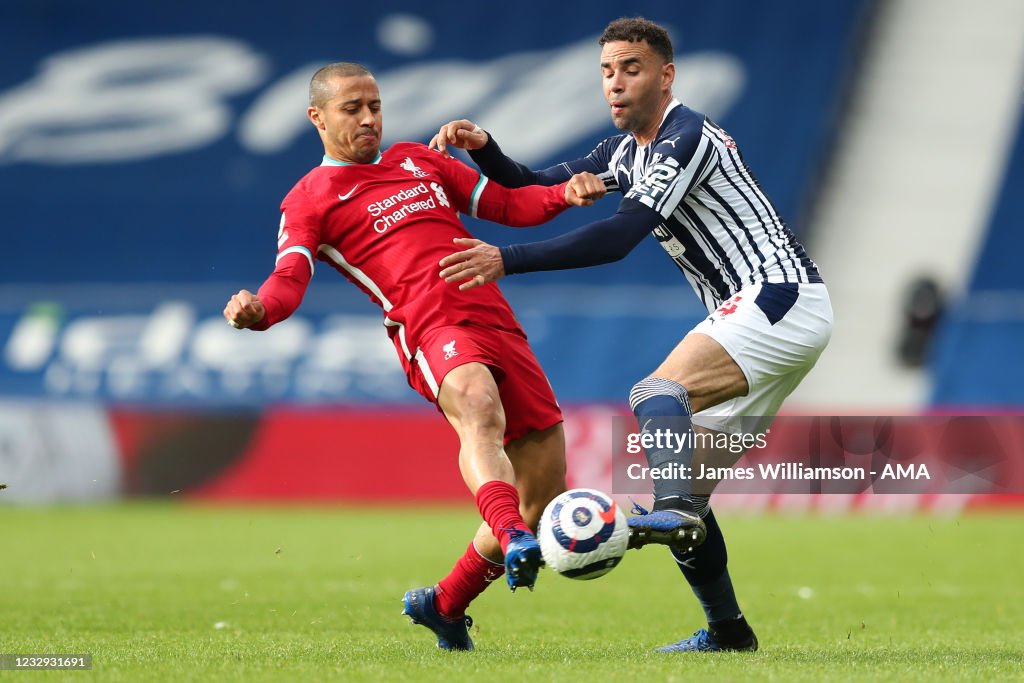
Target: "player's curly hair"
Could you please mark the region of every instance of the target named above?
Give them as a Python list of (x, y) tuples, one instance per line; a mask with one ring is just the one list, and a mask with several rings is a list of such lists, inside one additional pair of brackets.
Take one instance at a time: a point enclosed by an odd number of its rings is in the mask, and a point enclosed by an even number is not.
[(614, 41), (622, 41), (635, 42), (646, 41), (653, 51), (664, 59), (667, 64), (673, 62), (673, 47), (667, 31), (661, 26), (642, 17), (622, 17), (609, 23), (599, 39), (599, 45), (603, 47), (606, 43)]
[(309, 88), (309, 101), (311, 106), (322, 107), (333, 95), (333, 89), (329, 83), (330, 79), (357, 76), (374, 76), (364, 65), (352, 62), (336, 62), (320, 68), (312, 77)]

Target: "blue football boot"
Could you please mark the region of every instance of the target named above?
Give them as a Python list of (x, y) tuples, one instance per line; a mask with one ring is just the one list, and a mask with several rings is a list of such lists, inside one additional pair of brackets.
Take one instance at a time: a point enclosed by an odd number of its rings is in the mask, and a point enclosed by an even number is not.
[(669, 653), (686, 652), (724, 652), (755, 651), (759, 648), (756, 636), (751, 631), (749, 643), (738, 646), (725, 645), (706, 629), (700, 629), (691, 637), (663, 647), (657, 648), (657, 652)]
[(513, 592), (518, 588), (525, 587), (532, 590), (535, 584), (539, 569), (544, 566), (544, 562), (539, 543), (534, 534), (521, 530), (511, 530), (509, 534), (511, 539), (506, 548), (504, 561), (508, 585)]
[(413, 624), (423, 625), (431, 630), (437, 637), (437, 647), (444, 650), (473, 650), (474, 646), (468, 631), (474, 621), (468, 615), (452, 620), (447, 619), (438, 612), (435, 606), (435, 587), (431, 586), (407, 591), (402, 600), (404, 607), (402, 614), (409, 616)]
[(687, 552), (704, 542), (707, 532), (704, 521), (695, 513), (674, 509), (657, 510), (650, 512), (634, 502), (633, 512), (635, 516), (627, 517), (629, 532), (628, 549), (640, 548), (651, 543), (666, 545), (680, 552)]

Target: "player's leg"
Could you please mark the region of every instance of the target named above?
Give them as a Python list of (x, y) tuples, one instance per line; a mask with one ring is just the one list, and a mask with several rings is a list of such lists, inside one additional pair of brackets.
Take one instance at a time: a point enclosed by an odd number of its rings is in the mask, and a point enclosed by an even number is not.
[(753, 651), (758, 649), (757, 638), (739, 608), (731, 578), (727, 566), (727, 553), (724, 537), (713, 512), (708, 507), (703, 517), (707, 532), (704, 543), (684, 553), (672, 548), (671, 553), (705, 612), (709, 628), (698, 630), (693, 636), (657, 649), (662, 652), (713, 651)]
[[(506, 452), (513, 466), (520, 495), (520, 508), (524, 521), (535, 533), (542, 512), (547, 503), (566, 489), (565, 479), (566, 473), (564, 435), (561, 423), (546, 429), (532, 432), (506, 446)], [(482, 524), (474, 540), (474, 544), (485, 557), (500, 560), (501, 550), (497, 541), (487, 526)]]
[[(514, 484), (514, 471), (502, 447), (505, 428), (504, 414), (496, 384), (489, 368), (481, 362), (469, 362), (448, 370), (440, 384), (436, 403), (457, 433), (460, 442), (459, 465), (464, 480), (475, 497), (486, 526), (501, 529), (507, 546), (513, 529), (527, 529), (519, 511), (519, 499)], [(448, 650), (470, 650), (474, 647), (468, 632), (473, 620), (465, 614), (465, 606), (492, 581), (504, 574), (504, 566), (487, 558), (471, 543), (447, 577), (437, 585), (407, 591), (403, 599), (404, 611), (414, 622), (430, 628), (438, 638), (437, 647)]]
[(544, 429), (533, 431), (511, 443), (505, 448), (516, 474), (517, 483), (521, 496), (521, 511), (525, 522), (535, 532), (544, 509), (550, 501), (566, 490), (566, 467), (565, 440), (563, 426), (561, 422)]
[[(648, 461), (653, 468), (673, 464), (691, 471), (694, 452), (688, 446), (692, 437), (692, 414), (750, 394), (760, 384), (811, 367), (827, 343), (831, 331), (832, 311), (824, 285), (808, 285), (761, 283), (747, 287), (700, 323), (681, 341), (651, 376), (636, 384), (629, 400), (642, 430), (665, 429), (683, 442), (684, 448), (646, 450)], [(690, 478), (655, 479), (655, 514), (630, 519), (632, 548), (654, 541), (683, 548), (700, 543), (701, 524), (693, 519)], [(681, 544), (677, 535), (685, 531)]]
[[(536, 547), (536, 567), (541, 565), (539, 546), (521, 516), (513, 469), (503, 448), (506, 423), (502, 404), (494, 377), (488, 365), (473, 360), (472, 339), (459, 337), (459, 348), (463, 349), (459, 365), (444, 369), (444, 374), (436, 393), (437, 404), (455, 430), (460, 440), (459, 466), (464, 480), (474, 495), (485, 525), (500, 537), (496, 542), (502, 551), (527, 535)], [(470, 650), (474, 647), (468, 631), (473, 621), (464, 613), (469, 600), (445, 601), (444, 584), (452, 591), (477, 594), (506, 569), (487, 558), (471, 543), (448, 576), (441, 584), (408, 591), (403, 598), (404, 612), (416, 623), (430, 628), (437, 637), (438, 648), (449, 650)], [(434, 376), (441, 373), (432, 369), (431, 358), (427, 356), (425, 371)], [(439, 365), (435, 356), (433, 365)]]
[[(740, 609), (727, 565), (728, 557), (724, 536), (710, 505), (710, 498), (714, 485), (710, 488), (695, 492), (691, 499), (694, 511), (703, 519), (706, 530), (706, 537), (703, 543), (687, 551), (671, 548), (673, 557), (705, 613), (708, 627), (699, 631), (691, 637), (658, 649), (662, 652), (681, 652), (697, 650), (757, 650), (757, 638)], [(694, 454), (694, 466), (702, 464), (711, 467), (732, 467), (742, 454), (733, 453), (726, 449), (710, 449), (698, 448)], [(717, 434), (696, 424), (694, 428), (698, 433)]]
[[(458, 330), (448, 329), (436, 336), (442, 343), (424, 342), (426, 369), (443, 366), (451, 354), (434, 352), (448, 344), (454, 334), (463, 361), (476, 358), (487, 366), (492, 382), (496, 373), (501, 379), (498, 395), (500, 404), (511, 414), (505, 421), (505, 449), (520, 494), (520, 509), (534, 529), (546, 502), (565, 489), (564, 437), (561, 426), (561, 414), (547, 381), (522, 335), (479, 329), (467, 330), (464, 326)], [(475, 538), (449, 574), (434, 587), (417, 589), (406, 594), (406, 613), (433, 630), (438, 638), (438, 646), (447, 649), (473, 649), (467, 628), (471, 622), (464, 612), (471, 601), (504, 572), (502, 545), (486, 520), (480, 527)], [(452, 421), (464, 444), (462, 457), (472, 459), (473, 432), (464, 426), (472, 421), (451, 410), (456, 419)], [(506, 562), (515, 555), (523, 558), (524, 543), (506, 545)], [(541, 563), (538, 546), (533, 569), (534, 576)], [(517, 580), (529, 579), (529, 586), (533, 579), (521, 573)], [(419, 374), (410, 377), (416, 387)]]
[[(670, 433), (675, 437), (667, 444), (678, 444), (673, 447), (644, 449), (648, 463), (652, 469), (674, 464), (686, 469), (676, 470), (690, 472), (693, 466), (693, 413), (747, 392), (748, 386), (745, 374), (721, 344), (705, 334), (694, 332), (687, 335), (675, 348), (652, 375), (637, 383), (630, 392), (630, 403), (641, 431), (655, 434)], [(650, 543), (663, 543), (683, 550), (700, 545), (705, 540), (705, 526), (694, 510), (690, 477), (654, 479), (654, 513), (629, 517), (630, 535), (629, 548), (638, 548)]]
[[(564, 435), (561, 427), (562, 415), (547, 378), (530, 348), (525, 335), (518, 331), (488, 330), (484, 333), (488, 343), (498, 354), (496, 373), (500, 378), (499, 389), (506, 416), (506, 450), (514, 469), (521, 500), (521, 510), (528, 525), (534, 529), (547, 502), (565, 489), (565, 458)], [(543, 564), (536, 538), (531, 535), (519, 539), (504, 549), (508, 583), (513, 588), (526, 586), (532, 588), (538, 568)], [(486, 534), (481, 534), (480, 542), (486, 542)]]
[[(752, 651), (758, 648), (757, 637), (741, 611), (727, 566), (728, 558), (724, 535), (710, 507), (710, 497), (719, 480), (699, 482), (690, 499), (693, 511), (701, 517), (705, 525), (706, 537), (703, 543), (688, 550), (671, 548), (673, 557), (705, 613), (708, 627), (699, 630), (692, 636), (658, 649), (662, 652), (717, 651)], [(792, 391), (809, 369), (806, 365), (784, 375), (759, 382), (748, 395), (721, 403), (694, 416), (694, 429), (699, 435), (720, 436), (721, 432), (707, 428), (707, 424), (716, 424), (733, 433), (763, 433), (786, 396)], [(743, 456), (726, 448), (707, 448), (699, 445), (693, 456), (694, 468), (730, 468)], [(720, 443), (719, 439), (713, 438), (699, 443)]]
[(745, 395), (749, 389), (746, 377), (737, 363), (720, 342), (701, 332), (695, 331), (687, 335), (672, 351), (651, 375), (685, 384), (688, 402), (693, 412), (699, 412), (737, 396)]
[[(542, 511), (549, 501), (565, 490), (565, 446), (561, 412), (545, 375), (523, 335), (507, 331), (488, 329), (474, 331), (475, 338), (493, 353), (500, 397), (506, 414), (505, 451), (512, 465), (520, 498), (520, 510), (527, 525), (535, 531)], [(480, 527), (466, 555), (438, 585), (438, 606), (450, 614), (462, 614), (475, 597), (500, 575), (500, 568), (509, 561), (486, 521)], [(511, 576), (510, 585), (530, 585), (533, 577), (520, 566), (516, 576)]]
[[(505, 446), (505, 450), (513, 467), (520, 496), (520, 509), (525, 522), (535, 531), (541, 514), (547, 502), (565, 490), (565, 454), (563, 428), (560, 423), (546, 429), (531, 432)], [(457, 618), (463, 615), (471, 602), (493, 582), (501, 577), (505, 570), (503, 552), (489, 525), (485, 521), (479, 527), (473, 541), (448, 575), (438, 582), (435, 600), (437, 610), (449, 618)]]
[(547, 503), (565, 490), (566, 465), (564, 432), (562, 426), (563, 417), (548, 380), (527, 341), (524, 335), (506, 331), (492, 331), (492, 345), (500, 351), (501, 380), (499, 389), (506, 416), (506, 452), (512, 464), (521, 498), (521, 509), (525, 522), (534, 530)]
[[(532, 432), (508, 444), (505, 449), (514, 470), (517, 488), (520, 494), (520, 508), (524, 521), (535, 533), (542, 512), (547, 503), (566, 489), (565, 479), (566, 475), (564, 432), (560, 423), (546, 429)], [(502, 556), (500, 546), (488, 527), (482, 524), (474, 540), (476, 546), (484, 556), (499, 561)]]
[[(712, 434), (711, 425), (728, 432), (763, 432), (785, 399), (813, 366), (830, 338), (832, 313), (824, 286), (813, 285), (806, 288), (797, 303), (794, 289), (787, 287), (771, 288), (763, 306), (757, 303), (761, 296), (748, 297), (747, 307), (731, 309), (736, 315), (722, 325), (722, 318), (705, 320), (697, 329), (717, 336), (724, 348), (728, 346), (747, 379), (750, 389), (741, 395), (716, 402), (714, 392), (706, 399), (696, 401), (700, 411), (694, 418), (694, 428), (699, 432)], [(705, 612), (709, 628), (700, 630), (691, 637), (660, 649), (664, 652), (735, 650), (757, 650), (757, 638), (740, 610), (727, 566), (727, 550), (721, 529), (710, 507), (710, 496), (717, 481), (707, 488), (694, 491), (691, 500), (693, 510), (703, 518), (707, 536), (703, 544), (685, 552), (673, 548), (674, 558)], [(741, 455), (720, 448), (699, 448), (693, 455), (693, 464), (714, 467), (732, 467)], [(708, 391), (698, 374), (693, 381), (698, 393)]]
[[(710, 507), (710, 497), (719, 480), (699, 484), (691, 499), (695, 511), (704, 520), (707, 532), (704, 543), (686, 552), (673, 548), (672, 555), (705, 612), (708, 627), (688, 638), (659, 649), (663, 652), (682, 652), (698, 650), (725, 650), (750, 651), (758, 649), (757, 638), (740, 609), (727, 565), (728, 559), (724, 535)], [(718, 405), (694, 416), (694, 430), (716, 437), (722, 434), (704, 425), (717, 424), (734, 433), (763, 433), (785, 398), (792, 392), (813, 365), (813, 360), (806, 365), (792, 369), (789, 373), (760, 382), (749, 394)], [(743, 455), (725, 448), (698, 448), (694, 454), (694, 467), (731, 468)]]
[(458, 435), (460, 442), (459, 467), (465, 482), (474, 495), (483, 520), (491, 529), (499, 544), (502, 554), (508, 556), (508, 545), (525, 536), (532, 537), (532, 532), (522, 517), (514, 469), (504, 449), (506, 425), (504, 409), (495, 379), (490, 368), (482, 363), (472, 362), (457, 367), (446, 374), (438, 395), (438, 404)]

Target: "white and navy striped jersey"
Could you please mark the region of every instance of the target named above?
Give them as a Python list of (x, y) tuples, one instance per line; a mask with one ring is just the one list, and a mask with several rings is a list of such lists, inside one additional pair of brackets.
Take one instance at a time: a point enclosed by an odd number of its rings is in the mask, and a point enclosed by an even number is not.
[[(655, 140), (641, 148), (631, 133), (605, 138), (587, 157), (532, 173), (516, 163), (519, 176), (513, 180), (506, 165), (495, 179), (507, 185), (520, 182), (548, 184), (564, 181), (576, 173), (587, 171), (601, 177), (610, 190), (619, 190), (624, 196), (623, 206), (637, 202), (657, 212), (663, 220), (651, 232), (691, 284), (710, 313), (744, 287), (759, 282), (788, 283), (821, 283), (819, 271), (793, 233), (789, 230), (743, 160), (735, 140), (706, 116), (674, 101), (668, 107)], [(489, 176), (497, 154), (472, 154)]]

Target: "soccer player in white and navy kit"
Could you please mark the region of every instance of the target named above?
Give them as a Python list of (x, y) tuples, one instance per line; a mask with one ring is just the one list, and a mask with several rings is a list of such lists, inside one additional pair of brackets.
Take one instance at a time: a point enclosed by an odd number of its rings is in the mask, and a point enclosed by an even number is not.
[(470, 237), (458, 217), (458, 211), (511, 225), (534, 225), (554, 217), (570, 205), (588, 205), (592, 200), (579, 198), (600, 187), (600, 180), (589, 174), (545, 187), (506, 189), (472, 169), (421, 144), (397, 143), (381, 153), (382, 104), (375, 79), (362, 65), (341, 62), (321, 68), (312, 78), (307, 115), (322, 137), (324, 161), (301, 179), (283, 200), (275, 269), (255, 294), (244, 289), (230, 298), (223, 315), (233, 327), (263, 330), (291, 315), (299, 305), (319, 259), (359, 287), (384, 313), (383, 321), (412, 387), (437, 406), (460, 436), (459, 467), (484, 520), (474, 539), (449, 574), (435, 586), (411, 590), (404, 595), (405, 614), (435, 632), (440, 649), (472, 650), (466, 606), (505, 571), (511, 588), (532, 587), (542, 562), (539, 545), (532, 533), (547, 502), (565, 489), (565, 463), (561, 413), (548, 383), (504, 297), (494, 284), (470, 294), (437, 279), (436, 264), (449, 251), (453, 239)]
[[(465, 250), (442, 259), (441, 277), (468, 290), (508, 274), (591, 266), (622, 259), (646, 234), (653, 234), (707, 308), (709, 316), (689, 332), (656, 370), (633, 387), (628, 399), (643, 431), (763, 432), (787, 396), (813, 366), (829, 340), (833, 318), (828, 293), (817, 268), (785, 224), (743, 160), (736, 142), (720, 126), (672, 97), (675, 70), (670, 39), (663, 27), (639, 17), (613, 21), (600, 37), (603, 88), (615, 126), (625, 133), (602, 141), (589, 156), (535, 172), (504, 156), (491, 136), (470, 121), (454, 121), (442, 127), (431, 145), (465, 147), (487, 176), (507, 186), (559, 183), (584, 170), (602, 177), (606, 189), (623, 193), (617, 214), (547, 241), (497, 248), (475, 240), (456, 240)], [(687, 480), (655, 479), (653, 512), (630, 517), (630, 548), (653, 542), (666, 544), (705, 610), (709, 627), (659, 650), (673, 652), (757, 649), (757, 638), (740, 611), (728, 571), (724, 536), (709, 506), (710, 490), (694, 491)], [(739, 456), (710, 450), (676, 452), (652, 449), (645, 452), (651, 468), (674, 464), (689, 466), (695, 461), (732, 465)]]

